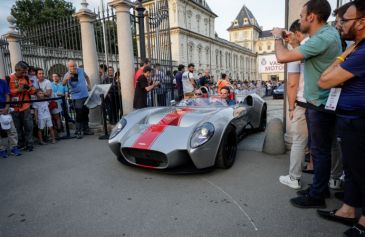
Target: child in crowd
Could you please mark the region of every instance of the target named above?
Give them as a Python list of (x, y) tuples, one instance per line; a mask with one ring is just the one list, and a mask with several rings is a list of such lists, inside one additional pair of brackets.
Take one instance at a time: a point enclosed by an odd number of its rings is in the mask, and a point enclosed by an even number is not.
[[(42, 101), (40, 102), (35, 102), (33, 103), (33, 107), (35, 110), (35, 119), (38, 126), (38, 134), (39, 144), (43, 145), (47, 144), (43, 141), (43, 130), (46, 126), (47, 127), (50, 133), (52, 141), (52, 144), (56, 144), (55, 135), (53, 128), (51, 116), (49, 109), (49, 102), (47, 101)], [(41, 89), (38, 89), (36, 94), (38, 100), (41, 100), (45, 98), (44, 93)]]
[(9, 157), (8, 156), (8, 152), (10, 149), (10, 154), (15, 156), (19, 156), (22, 154), (21, 153), (17, 146), (17, 142), (18, 142), (17, 138), (17, 134), (11, 115), (9, 114), (2, 113), (0, 116), (0, 132), (1, 136), (0, 151), (0, 157), (5, 158)]

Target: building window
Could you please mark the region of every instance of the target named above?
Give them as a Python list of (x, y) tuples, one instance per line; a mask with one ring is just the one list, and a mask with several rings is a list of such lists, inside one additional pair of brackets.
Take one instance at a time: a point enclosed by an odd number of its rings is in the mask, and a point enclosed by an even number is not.
[(206, 61), (207, 67), (209, 67), (210, 61), (210, 57), (209, 59), (210, 50), (208, 46), (205, 50), (206, 50)]
[(194, 53), (193, 49), (194, 47), (192, 43), (190, 43), (188, 47), (189, 48), (188, 53), (188, 61), (189, 59), (188, 63), (192, 63), (193, 61), (193, 51)]
[(187, 29), (190, 30), (191, 30), (191, 23), (192, 13), (189, 9), (187, 12)]
[(244, 18), (244, 24), (248, 24), (248, 19), (246, 18)]
[(220, 66), (222, 69), (223, 65), (223, 55), (221, 50), (220, 52)]
[(269, 45), (271, 44), (267, 45), (267, 50), (269, 50), (270, 52), (271, 48), (271, 45)]
[(197, 32), (200, 33), (200, 20), (201, 18), (199, 14), (197, 15), (196, 16), (196, 20), (197, 28)]
[(209, 28), (208, 23), (209, 22), (207, 18), (205, 18), (204, 21), (204, 23), (205, 35), (208, 35), (208, 26)]
[(216, 66), (218, 69), (219, 63), (219, 54), (217, 49), (215, 53), (216, 53)]

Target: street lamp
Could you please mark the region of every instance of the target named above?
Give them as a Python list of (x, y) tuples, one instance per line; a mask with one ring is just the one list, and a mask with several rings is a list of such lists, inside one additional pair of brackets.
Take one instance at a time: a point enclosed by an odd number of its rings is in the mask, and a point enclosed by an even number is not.
[(144, 16), (145, 9), (142, 3), (142, 0), (138, 0), (138, 4), (136, 8), (136, 9), (138, 13), (139, 32), (140, 48), (140, 54), (141, 60), (144, 60), (146, 58), (145, 39), (144, 20), (145, 14)]

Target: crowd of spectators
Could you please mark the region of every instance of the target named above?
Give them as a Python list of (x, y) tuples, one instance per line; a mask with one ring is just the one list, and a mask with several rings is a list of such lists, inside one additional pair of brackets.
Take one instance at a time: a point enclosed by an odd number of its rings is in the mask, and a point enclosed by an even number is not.
[[(307, 188), (297, 191), (297, 196), (289, 201), (297, 208), (326, 208), (326, 199), (331, 197), (330, 189), (340, 189), (343, 180), (344, 192), (337, 192), (333, 195), (343, 202), (340, 208), (333, 210), (317, 210), (318, 215), (325, 219), (352, 226), (344, 232), (344, 236), (353, 237), (365, 237), (365, 163), (364, 157), (365, 137), (365, 1), (361, 0), (351, 1), (337, 9), (333, 13), (336, 18), (335, 28), (326, 23), (331, 13), (331, 6), (327, 0), (309, 0), (303, 7), (300, 15), (300, 19), (294, 22), (288, 31), (275, 27), (272, 32), (275, 39), (276, 56), (279, 63), (288, 63), (288, 84), (289, 118), (292, 128), (293, 144), (290, 156), (289, 174), (278, 177), (281, 183), (295, 189), (302, 189), (301, 178), (302, 172), (313, 173), (313, 183)], [(305, 160), (306, 146), (311, 161), (303, 171), (302, 166)], [(292, 46), (292, 49), (285, 48), (285, 42)], [(355, 211), (362, 208), (360, 215)]]
[[(152, 67), (150, 62), (147, 58), (141, 64), (135, 75), (134, 80), (136, 88), (134, 99), (134, 108), (137, 109), (155, 105), (160, 106), (168, 106), (171, 100), (179, 101), (184, 98), (193, 97), (195, 89), (203, 88), (208, 91), (210, 95), (220, 95), (221, 89), (225, 87), (230, 89), (230, 93), (240, 94), (257, 92), (258, 94), (259, 90), (266, 90), (265, 85), (261, 85), (261, 81), (250, 81), (246, 80), (242, 81), (231, 78), (226, 74), (221, 74), (221, 78), (216, 81), (214, 79), (210, 74), (210, 70), (208, 69), (204, 70), (204, 73), (196, 73), (194, 64), (190, 63), (187, 67), (182, 64), (178, 66), (178, 70), (173, 72), (172, 74), (168, 71), (164, 72), (161, 68), (161, 64), (156, 64)], [(152, 100), (156, 103), (151, 103)]]
[(18, 62), (15, 66), (15, 72), (5, 78), (0, 80), (0, 124), (1, 138), (0, 157), (7, 158), (9, 155), (20, 156), (23, 149), (30, 152), (34, 150), (35, 141), (40, 145), (45, 145), (49, 142), (53, 144), (61, 138), (61, 134), (65, 132), (64, 124), (61, 119), (66, 116), (70, 119), (68, 115), (68, 104), (74, 108), (76, 116), (75, 120), (76, 130), (75, 134), (77, 138), (82, 138), (83, 135), (91, 135), (94, 133), (89, 129), (88, 120), (88, 109), (84, 103), (89, 94), (90, 86), (90, 81), (83, 69), (77, 67), (75, 61), (71, 60), (67, 64), (68, 70), (62, 81), (59, 74), (55, 73), (51, 74), (51, 80), (45, 78), (44, 70), (41, 68), (30, 66), (24, 61)]

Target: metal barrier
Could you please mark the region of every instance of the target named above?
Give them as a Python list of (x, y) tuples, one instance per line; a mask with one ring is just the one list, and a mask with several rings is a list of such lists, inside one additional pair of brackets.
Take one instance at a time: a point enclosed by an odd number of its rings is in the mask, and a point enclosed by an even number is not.
[(63, 97), (48, 98), (36, 100), (27, 100), (17, 101), (3, 102), (3, 104), (10, 104), (10, 107), (13, 107), (18, 104), (31, 104), (37, 102), (50, 101), (54, 101), (61, 100), (62, 111), (61, 112), (61, 122), (63, 122), (65, 123), (66, 135), (65, 135), (59, 138), (62, 139), (70, 139), (75, 137), (70, 134), (70, 128), (69, 124), (72, 120), (72, 119), (69, 114), (70, 109), (68, 106), (65, 96), (61, 96)]

